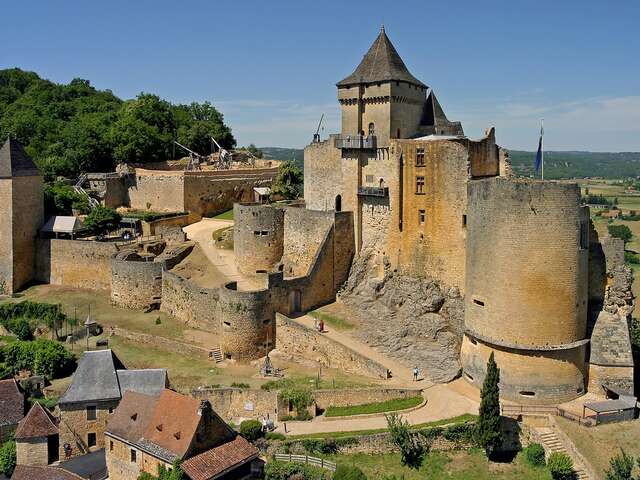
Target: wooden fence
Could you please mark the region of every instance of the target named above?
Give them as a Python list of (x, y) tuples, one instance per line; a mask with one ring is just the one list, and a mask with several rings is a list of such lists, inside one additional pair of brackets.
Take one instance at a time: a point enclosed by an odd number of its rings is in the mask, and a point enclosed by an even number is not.
[(336, 464), (332, 462), (320, 458), (312, 457), (305, 455), (283, 454), (275, 454), (274, 456), (276, 461), (282, 461), (302, 463), (326, 469), (332, 471), (336, 471)]

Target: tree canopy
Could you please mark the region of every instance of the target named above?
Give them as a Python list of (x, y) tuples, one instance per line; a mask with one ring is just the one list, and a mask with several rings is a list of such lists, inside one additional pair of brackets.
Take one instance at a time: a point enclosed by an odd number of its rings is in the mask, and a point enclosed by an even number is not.
[(72, 177), (87, 171), (103, 172), (112, 170), (118, 162), (132, 162), (139, 163), (169, 160), (173, 158), (174, 139), (202, 155), (211, 152), (211, 135), (225, 148), (233, 148), (236, 142), (221, 113), (209, 103), (173, 104), (153, 94), (142, 93), (132, 100), (123, 101), (108, 90), (96, 90), (88, 80), (76, 78), (68, 84), (57, 84), (41, 78), (35, 73), (13, 68), (0, 71), (0, 140), (11, 134), (19, 140), (49, 180), (61, 175)]
[(485, 450), (488, 456), (492, 455), (502, 442), (502, 437), (500, 429), (500, 414), (499, 391), (500, 371), (494, 359), (494, 354), (492, 352), (487, 363), (487, 371), (481, 392), (481, 401), (479, 411), (479, 417), (475, 433), (476, 442)]

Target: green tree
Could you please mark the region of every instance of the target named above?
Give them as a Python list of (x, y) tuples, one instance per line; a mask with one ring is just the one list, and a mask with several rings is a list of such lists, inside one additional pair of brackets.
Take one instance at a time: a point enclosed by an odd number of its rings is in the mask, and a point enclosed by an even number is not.
[(547, 461), (547, 466), (554, 480), (572, 480), (575, 474), (573, 467), (573, 461), (567, 454), (560, 452), (552, 452)]
[(400, 451), (402, 465), (418, 470), (422, 464), (423, 458), (427, 450), (424, 445), (420, 443), (419, 434), (415, 433), (410, 430), (408, 422), (397, 414), (393, 413), (385, 416), (392, 442)]
[(236, 146), (236, 141), (231, 132), (230, 128), (224, 124), (224, 117), (217, 109), (208, 102), (200, 103), (193, 102), (189, 105), (177, 105), (172, 107), (172, 109), (177, 129), (177, 141), (198, 153), (205, 155), (210, 153), (212, 149), (212, 136), (224, 149), (230, 149)]
[(487, 371), (481, 392), (481, 400), (479, 412), (479, 416), (474, 437), (479, 446), (483, 448), (489, 457), (492, 455), (501, 443), (502, 439), (500, 428), (500, 414), (499, 391), (500, 371), (495, 362), (493, 353), (492, 351), (487, 364)]
[(279, 167), (277, 176), (271, 187), (271, 197), (283, 196), (286, 199), (296, 199), (302, 194), (303, 182), (303, 171), (291, 161), (287, 161), (282, 163)]
[(121, 215), (114, 209), (102, 206), (98, 206), (92, 210), (86, 218), (84, 224), (87, 229), (96, 235), (105, 234), (118, 228), (121, 217)]
[(610, 459), (610, 465), (605, 474), (605, 480), (633, 480), (632, 472), (635, 462), (634, 456), (627, 455), (625, 451), (621, 448), (621, 452)]
[(8, 477), (11, 477), (15, 468), (16, 464), (16, 445), (14, 439), (9, 439), (11, 440), (5, 442), (0, 448), (0, 474), (3, 474)]
[(633, 233), (627, 225), (608, 225), (608, 233), (613, 237), (622, 239), (626, 243), (630, 241), (633, 237)]
[(241, 436), (250, 441), (254, 441), (263, 436), (262, 425), (260, 421), (256, 420), (246, 420), (241, 422), (239, 432)]
[(263, 158), (264, 154), (264, 152), (258, 148), (257, 148), (255, 144), (251, 143), (248, 147), (245, 147), (245, 149), (257, 158)]

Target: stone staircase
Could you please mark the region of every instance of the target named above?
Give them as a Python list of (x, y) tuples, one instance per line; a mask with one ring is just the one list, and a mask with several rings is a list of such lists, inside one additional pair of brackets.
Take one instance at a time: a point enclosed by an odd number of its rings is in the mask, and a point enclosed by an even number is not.
[(210, 354), (210, 359), (214, 360), (216, 364), (217, 363), (221, 363), (224, 359), (220, 348), (219, 346), (211, 349)]
[(575, 478), (577, 480), (596, 480), (591, 477), (579, 458), (572, 454), (570, 450), (568, 449), (552, 427), (539, 427), (535, 429), (537, 436), (545, 450), (547, 457), (552, 453), (556, 452), (563, 453), (572, 458), (574, 464)]

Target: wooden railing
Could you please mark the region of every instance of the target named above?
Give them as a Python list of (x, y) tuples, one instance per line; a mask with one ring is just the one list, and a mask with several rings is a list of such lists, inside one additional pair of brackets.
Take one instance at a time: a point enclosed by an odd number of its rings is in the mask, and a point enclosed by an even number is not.
[(563, 409), (556, 406), (538, 405), (511, 405), (503, 404), (501, 407), (501, 414), (506, 416), (511, 415), (550, 415), (562, 417), (588, 427), (598, 424), (594, 418), (580, 416)]
[(320, 458), (312, 457), (305, 455), (281, 454), (275, 454), (274, 456), (275, 460), (280, 461), (303, 463), (314, 466), (326, 469), (332, 471), (336, 471), (336, 463), (325, 460)]

